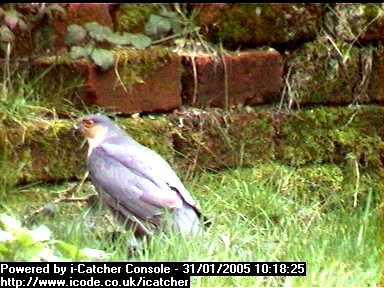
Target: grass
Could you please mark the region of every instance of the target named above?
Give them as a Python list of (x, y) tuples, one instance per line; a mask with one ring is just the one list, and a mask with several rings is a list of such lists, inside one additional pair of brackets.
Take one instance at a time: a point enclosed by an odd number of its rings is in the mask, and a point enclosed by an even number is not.
[[(307, 261), (307, 277), (191, 277), (191, 286), (203, 287), (256, 286), (377, 286), (379, 282), (379, 195), (377, 174), (362, 175), (358, 193), (358, 205), (353, 208), (354, 186), (343, 184), (343, 169), (340, 176), (337, 167), (325, 164), (306, 167), (304, 171), (272, 163), (257, 166), (253, 168), (228, 170), (220, 173), (204, 173), (196, 176), (185, 184), (198, 201), (204, 214), (214, 223), (195, 238), (182, 238), (178, 235), (161, 233), (148, 240), (132, 246), (132, 233), (119, 229), (120, 233), (115, 233), (117, 226), (102, 216), (106, 211), (101, 207), (84, 216), (89, 208), (81, 204), (63, 204), (53, 218), (38, 217), (37, 223), (47, 225), (53, 232), (55, 238), (77, 245), (81, 248), (87, 247), (100, 249), (115, 253), (112, 260), (143, 261)], [(66, 194), (73, 183), (63, 183), (59, 185), (40, 185), (20, 188), (9, 192), (6, 200), (2, 199), (0, 210), (10, 211), (19, 217), (30, 214), (35, 209), (51, 201)], [(337, 174), (333, 186), (316, 177), (321, 169)], [(86, 182), (80, 194), (89, 194), (94, 190), (90, 184)], [(312, 194), (305, 197), (298, 192), (305, 191)], [(334, 197), (335, 188), (340, 197)], [(306, 191), (307, 187), (312, 187), (312, 191)]]

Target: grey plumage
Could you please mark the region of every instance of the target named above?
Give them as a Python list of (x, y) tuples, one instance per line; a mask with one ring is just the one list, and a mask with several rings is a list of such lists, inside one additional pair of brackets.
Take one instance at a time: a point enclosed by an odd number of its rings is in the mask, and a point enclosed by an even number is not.
[(128, 135), (106, 116), (94, 115), (87, 115), (80, 120), (80, 126), (84, 134), (90, 134), (84, 126), (84, 121), (90, 121), (98, 128), (99, 138), (89, 138), (90, 152), (87, 162), (91, 180), (100, 194), (102, 201), (118, 215), (127, 221), (134, 224), (137, 235), (152, 234), (153, 228), (163, 225), (165, 212), (170, 211), (172, 225), (183, 234), (191, 232), (195, 233), (199, 227), (199, 213), (195, 202), (169, 164), (158, 154), (152, 150), (138, 143)]

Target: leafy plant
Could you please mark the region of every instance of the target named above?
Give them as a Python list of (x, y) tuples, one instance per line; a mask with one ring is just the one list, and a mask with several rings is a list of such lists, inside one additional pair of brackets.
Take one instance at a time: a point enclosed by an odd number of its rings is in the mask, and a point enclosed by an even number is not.
[[(75, 24), (68, 26), (65, 40), (68, 45), (76, 45), (72, 46), (69, 54), (71, 58), (76, 59), (83, 58), (87, 58), (91, 60), (97, 65), (105, 70), (113, 66), (115, 62), (115, 58), (114, 54), (111, 50), (96, 47), (97, 42), (98, 43), (106, 42), (113, 45), (125, 46), (129, 45), (139, 49), (143, 49), (151, 45), (152, 41), (148, 36), (141, 34), (122, 33), (113, 32), (109, 27), (103, 26), (95, 22), (89, 22), (82, 26)], [(78, 46), (83, 43), (87, 43), (83, 46)]]
[(110, 253), (106, 253), (102, 250), (87, 248), (80, 249), (73, 245), (60, 240), (51, 240), (51, 232), (44, 224), (34, 229), (23, 228), (20, 221), (4, 213), (0, 215), (0, 242), (0, 259), (10, 261), (68, 261), (91, 260), (99, 260), (108, 258), (113, 255)]
[(145, 34), (124, 32), (122, 33), (112, 31), (109, 27), (103, 26), (96, 22), (88, 22), (81, 26), (76, 24), (68, 26), (65, 40), (66, 44), (71, 46), (69, 54), (72, 59), (87, 58), (105, 70), (113, 66), (115, 62), (115, 57), (113, 52), (108, 49), (98, 47), (97, 43), (107, 43), (114, 46), (128, 46), (143, 49), (153, 45), (172, 40), (175, 46), (186, 46), (188, 42), (193, 47), (200, 46), (196, 43), (202, 43), (205, 48), (209, 48), (199, 33), (200, 28), (194, 24), (194, 18), (197, 14), (193, 12), (190, 18), (186, 16), (187, 12), (179, 5), (175, 4), (175, 11), (170, 11), (163, 7), (158, 13), (150, 15), (145, 26)]
[(103, 69), (105, 70), (114, 65), (115, 61), (115, 57), (113, 53), (111, 53), (111, 51), (104, 49), (99, 48), (95, 48), (90, 55), (91, 59), (93, 60), (95, 64), (99, 66)]
[(82, 26), (75, 24), (68, 26), (67, 31), (67, 33), (65, 37), (65, 42), (70, 45), (75, 44), (77, 44), (83, 41), (85, 38), (87, 34), (87, 32)]
[(181, 33), (182, 31), (181, 23), (176, 13), (171, 11), (169, 11), (162, 7), (162, 11), (160, 11), (158, 15), (154, 14), (150, 16), (148, 21), (145, 26), (145, 30), (146, 34), (158, 38), (170, 32), (172, 32), (175, 34)]

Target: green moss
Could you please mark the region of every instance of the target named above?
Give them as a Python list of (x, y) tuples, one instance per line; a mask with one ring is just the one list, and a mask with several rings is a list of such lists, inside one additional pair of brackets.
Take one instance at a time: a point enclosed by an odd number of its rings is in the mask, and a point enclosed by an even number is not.
[(123, 83), (125, 87), (129, 89), (133, 85), (139, 83), (143, 83), (145, 79), (160, 67), (166, 64), (174, 53), (169, 50), (170, 49), (159, 47), (150, 47), (152, 48), (138, 50), (134, 48), (130, 48), (118, 49), (115, 50), (115, 55), (118, 60), (119, 64), (119, 72), (120, 78)]
[[(0, 165), (1, 182), (10, 186), (20, 183), (27, 183), (39, 181), (51, 181), (81, 177), (85, 170), (85, 152), (80, 150), (80, 139), (75, 139), (72, 134), (72, 122), (67, 120), (54, 120), (48, 121), (41, 119), (24, 123), (16, 122), (9, 119), (0, 123), (2, 132), (0, 142), (1, 167)], [(83, 158), (78, 156), (83, 154)]]
[(129, 135), (130, 135), (137, 141), (148, 148), (152, 149), (158, 153), (165, 159), (170, 163), (174, 164), (174, 152), (172, 143), (172, 139), (173, 129), (171, 124), (166, 116), (147, 116), (140, 118), (118, 118), (117, 121), (118, 125), (125, 129)]
[(273, 137), (274, 131), (272, 123), (271, 113), (266, 111), (250, 113), (244, 112), (239, 112), (230, 114), (218, 109), (208, 109), (207, 112), (183, 112), (173, 117), (173, 121), (178, 130), (175, 136), (175, 148), (179, 153), (180, 162), (183, 168), (194, 171), (196, 167), (213, 169), (217, 169), (244, 166), (248, 166), (274, 159), (274, 152)]
[(65, 113), (78, 110), (78, 109), (83, 107), (83, 102), (80, 96), (85, 83), (85, 67), (86, 63), (80, 62), (76, 63), (67, 57), (46, 57), (48, 58), (41, 59), (39, 63), (33, 66), (30, 75), (30, 82), (31, 82), (40, 103), (44, 104), (49, 107), (54, 107), (58, 113)]
[[(80, 178), (84, 175), (86, 168), (86, 153), (87, 145), (81, 146), (83, 139), (80, 135), (73, 136), (73, 122), (68, 120), (45, 120), (37, 118), (33, 121), (18, 122), (8, 119), (0, 123), (1, 132), (0, 145), (0, 181), (5, 185), (11, 186), (21, 183), (30, 183), (39, 181), (48, 182), (67, 179)], [(173, 128), (165, 116), (149, 116), (142, 118), (118, 118), (117, 123), (123, 127), (135, 140), (156, 151), (173, 165), (173, 155), (172, 138)]]
[(46, 51), (50, 51), (50, 50), (54, 49), (54, 42), (55, 36), (54, 31), (51, 24), (49, 23), (43, 23), (45, 24), (41, 25), (35, 29), (33, 34), (32, 37), (33, 45), (35, 53), (38, 51), (41, 53), (46, 53)]
[(236, 48), (242, 45), (276, 45), (301, 40), (314, 38), (318, 30), (323, 8), (319, 5), (311, 5), (297, 4), (293, 5), (277, 4), (272, 5), (268, 4), (233, 4), (224, 9), (215, 23), (215, 29), (213, 29), (218, 31), (211, 36), (215, 42), (223, 41), (224, 45), (229, 48)]
[(115, 20), (115, 27), (117, 31), (122, 32), (143, 32), (144, 26), (151, 14), (155, 14), (160, 10), (161, 6), (160, 4), (124, 4), (119, 7), (116, 13)]
[(382, 23), (383, 17), (381, 16), (384, 11), (382, 4), (335, 4), (325, 15), (324, 19), (325, 26), (330, 33), (334, 36), (334, 38), (350, 42), (358, 40), (380, 40), (382, 33)]
[(270, 112), (266, 111), (261, 111), (257, 113), (243, 113), (236, 115), (236, 114), (229, 118), (232, 124), (229, 129), (229, 135), (232, 139), (233, 143), (234, 154), (238, 157), (237, 162), (239, 167), (244, 166), (252, 166), (259, 163), (267, 162), (275, 158), (275, 148), (273, 140), (274, 134), (275, 133), (272, 121), (272, 116)]
[(305, 44), (291, 55), (288, 65), (292, 70), (289, 84), (294, 94), (289, 96), (295, 102), (304, 104), (313, 103), (325, 104), (327, 103), (340, 104), (356, 102), (365, 103), (369, 101), (367, 87), (363, 80), (365, 78), (370, 79), (375, 72), (370, 70), (364, 71), (364, 63), (361, 62), (362, 55), (373, 58), (371, 48), (359, 49), (345, 42), (336, 41), (337, 50), (327, 39), (319, 38), (316, 41)]
[(329, 162), (341, 164), (347, 164), (350, 158), (355, 159), (361, 168), (370, 168), (377, 169), (379, 161), (379, 153), (378, 149), (381, 141), (379, 135), (384, 119), (384, 115), (381, 107), (373, 105), (368, 106), (362, 106), (355, 108), (339, 107), (341, 108), (325, 107), (313, 109), (308, 109), (289, 112), (285, 117), (282, 126), (282, 130), (283, 148), (280, 157), (282, 161), (291, 165), (302, 165), (306, 163), (316, 163)]

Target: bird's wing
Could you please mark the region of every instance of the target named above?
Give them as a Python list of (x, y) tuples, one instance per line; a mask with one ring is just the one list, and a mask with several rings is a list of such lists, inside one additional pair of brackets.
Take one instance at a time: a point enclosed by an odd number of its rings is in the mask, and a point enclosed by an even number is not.
[(103, 143), (102, 146), (106, 153), (123, 164), (126, 167), (135, 173), (149, 180), (157, 186), (165, 191), (168, 191), (167, 187), (179, 194), (182, 199), (191, 206), (196, 206), (196, 203), (190, 194), (186, 189), (174, 171), (170, 166), (159, 154), (148, 148), (137, 143), (132, 143), (128, 146), (111, 144), (109, 143)]
[(116, 210), (124, 210), (118, 208), (119, 205), (141, 219), (150, 219), (163, 213), (162, 208), (178, 208), (182, 207), (182, 201), (175, 192), (168, 188), (166, 191), (156, 185), (146, 178), (127, 167), (104, 151), (101, 147), (96, 147), (92, 152), (88, 160), (88, 167), (92, 181), (98, 190), (106, 194), (118, 203), (112, 207)]

